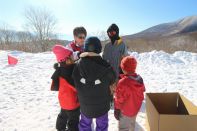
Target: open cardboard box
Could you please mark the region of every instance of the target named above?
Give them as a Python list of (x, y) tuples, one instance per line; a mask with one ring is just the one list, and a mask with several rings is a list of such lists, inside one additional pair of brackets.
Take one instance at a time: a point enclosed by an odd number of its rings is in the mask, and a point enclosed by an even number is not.
[(146, 109), (148, 121), (150, 129), (150, 131), (197, 131), (197, 107), (194, 105), (187, 99), (183, 96), (178, 93), (146, 93)]

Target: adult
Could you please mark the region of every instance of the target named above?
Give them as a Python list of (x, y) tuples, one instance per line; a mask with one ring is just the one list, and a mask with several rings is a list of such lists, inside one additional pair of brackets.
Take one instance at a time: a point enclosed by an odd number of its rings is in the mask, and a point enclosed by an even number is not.
[(74, 28), (73, 32), (74, 40), (65, 47), (69, 49), (72, 51), (73, 51), (73, 56), (75, 61), (79, 59), (79, 55), (83, 52), (84, 42), (87, 35), (87, 32), (85, 28), (81, 26), (82, 27), (78, 27)]
[(110, 42), (106, 44), (104, 49), (103, 56), (103, 60), (104, 58), (107, 62), (111, 63), (110, 64), (113, 68), (116, 73), (117, 79), (118, 79), (120, 72), (120, 63), (123, 57), (127, 56), (128, 54), (127, 48), (121, 37), (119, 35), (119, 27), (115, 24), (111, 24), (107, 30), (107, 33), (110, 40)]

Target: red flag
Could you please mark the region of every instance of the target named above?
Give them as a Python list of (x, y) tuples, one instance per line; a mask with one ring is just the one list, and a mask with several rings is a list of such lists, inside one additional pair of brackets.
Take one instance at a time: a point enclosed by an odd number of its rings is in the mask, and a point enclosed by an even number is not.
[(16, 65), (18, 63), (18, 59), (16, 57), (9, 55), (8, 56), (8, 64), (11, 65)]

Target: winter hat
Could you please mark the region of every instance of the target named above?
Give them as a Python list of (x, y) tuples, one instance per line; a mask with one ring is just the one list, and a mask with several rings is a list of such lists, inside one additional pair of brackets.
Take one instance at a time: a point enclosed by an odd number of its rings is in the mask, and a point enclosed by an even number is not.
[(57, 61), (60, 62), (66, 61), (66, 59), (72, 55), (72, 51), (68, 49), (61, 45), (55, 45), (52, 50), (53, 52), (56, 56)]
[(84, 51), (87, 52), (93, 52), (98, 54), (101, 53), (102, 47), (100, 40), (96, 37), (92, 36), (94, 37), (90, 37), (85, 40), (84, 47)]
[(119, 27), (115, 24), (111, 24), (108, 29), (107, 32), (115, 31), (118, 35), (119, 33)]
[(117, 25), (116, 24), (112, 24), (112, 26), (111, 24), (107, 30), (107, 33), (112, 43), (113, 45), (115, 41), (120, 39), (119, 34), (119, 29)]
[(121, 62), (121, 66), (122, 70), (123, 70), (129, 73), (135, 73), (136, 68), (137, 64), (137, 62), (135, 58), (131, 56), (127, 56), (123, 58)]

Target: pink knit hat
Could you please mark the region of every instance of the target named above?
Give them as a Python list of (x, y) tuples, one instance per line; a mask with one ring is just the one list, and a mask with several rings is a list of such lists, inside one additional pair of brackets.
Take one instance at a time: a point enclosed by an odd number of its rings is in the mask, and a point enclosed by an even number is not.
[(73, 52), (70, 50), (61, 45), (55, 45), (52, 50), (53, 52), (56, 56), (57, 61), (59, 62), (63, 62), (67, 60), (67, 58), (69, 58), (71, 56)]

